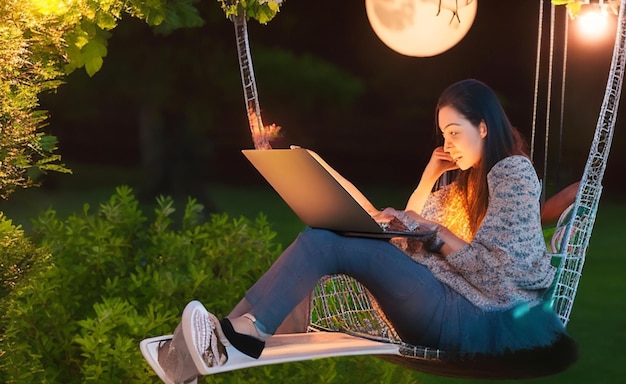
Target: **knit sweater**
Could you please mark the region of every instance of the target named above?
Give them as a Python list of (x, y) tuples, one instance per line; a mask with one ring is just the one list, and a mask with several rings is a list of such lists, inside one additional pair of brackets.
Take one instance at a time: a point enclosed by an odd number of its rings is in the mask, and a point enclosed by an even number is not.
[(469, 243), (446, 257), (426, 252), (420, 247), (411, 246), (411, 241), (396, 238), (392, 242), (410, 255), (413, 259), (429, 268), (436, 278), (461, 294), (484, 311), (507, 310), (521, 303), (532, 305), (539, 302), (543, 293), (553, 280), (556, 269), (550, 264), (550, 257), (547, 252), (540, 222), (540, 184), (531, 162), (523, 156), (511, 156), (500, 161), (492, 167), (487, 176), (489, 199), (487, 212), (474, 238), (468, 239), (467, 216), (458, 199), (458, 190), (454, 183), (430, 195), (422, 212), (424, 217), (446, 226)]

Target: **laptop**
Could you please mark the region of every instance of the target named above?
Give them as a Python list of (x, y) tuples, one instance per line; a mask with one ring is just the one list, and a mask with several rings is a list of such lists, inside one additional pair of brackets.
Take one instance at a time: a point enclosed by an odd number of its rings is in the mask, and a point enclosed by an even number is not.
[(327, 167), (326, 163), (313, 151), (298, 147), (293, 147), (289, 149), (252, 150), (241, 150), (245, 156), (301, 220), (306, 225), (312, 228), (319, 228), (331, 230), (347, 236), (354, 236), (380, 238), (388, 239), (399, 236), (422, 237), (430, 235), (433, 231), (414, 232), (385, 230), (386, 223), (377, 223), (362, 205), (371, 204), (359, 191), (360, 198), (365, 200), (362, 204), (345, 189)]

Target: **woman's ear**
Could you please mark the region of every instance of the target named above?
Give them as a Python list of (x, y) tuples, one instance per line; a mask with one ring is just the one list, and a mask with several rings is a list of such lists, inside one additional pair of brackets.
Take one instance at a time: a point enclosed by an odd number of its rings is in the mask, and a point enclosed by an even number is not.
[(486, 137), (488, 132), (486, 122), (485, 124), (484, 120), (480, 122), (479, 127), (479, 134), (482, 140), (483, 139)]

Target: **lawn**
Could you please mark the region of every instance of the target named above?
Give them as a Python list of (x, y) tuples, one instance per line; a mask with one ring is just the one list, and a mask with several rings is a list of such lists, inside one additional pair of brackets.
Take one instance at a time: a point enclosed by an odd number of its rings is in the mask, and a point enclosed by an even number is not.
[[(588, 258), (581, 281), (568, 330), (579, 343), (580, 359), (571, 369), (557, 376), (518, 382), (547, 383), (604, 383), (621, 382), (626, 371), (626, 353), (623, 348), (626, 343), (626, 284), (623, 279), (626, 274), (626, 259), (620, 249), (625, 227), (623, 220), (626, 215), (626, 204), (606, 199), (601, 203), (588, 254)], [(106, 200), (114, 191), (104, 173), (98, 172), (101, 183), (87, 187), (79, 182), (70, 186), (65, 185), (54, 190), (39, 188), (21, 191), (0, 205), (0, 210), (28, 231), (29, 219), (50, 206), (60, 212), (80, 211), (84, 203), (95, 205)], [(278, 241), (286, 246), (303, 227), (297, 218), (275, 193), (266, 185), (245, 188), (221, 185), (212, 188), (212, 195), (218, 207), (234, 216), (256, 217), (260, 213), (265, 214), (278, 234)], [(392, 191), (378, 188), (364, 188), (364, 191), (377, 206), (401, 206), (409, 192), (400, 188)], [(474, 381), (437, 377), (416, 372), (415, 383), (451, 383), (460, 382), (475, 383), (481, 381)], [(116, 182), (125, 183), (123, 178), (115, 178)]]

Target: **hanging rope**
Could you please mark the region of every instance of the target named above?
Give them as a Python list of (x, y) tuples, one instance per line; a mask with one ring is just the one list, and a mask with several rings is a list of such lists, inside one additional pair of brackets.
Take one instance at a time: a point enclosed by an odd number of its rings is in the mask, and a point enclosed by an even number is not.
[[(551, 4), (550, 9), (548, 55), (546, 89), (545, 122), (545, 126), (543, 164), (542, 163), (543, 170), (541, 175), (542, 187), (541, 202), (545, 201), (548, 175), (548, 166), (550, 135), (550, 131), (552, 108), (552, 100), (554, 76), (554, 62), (556, 19), (556, 8), (554, 4)], [(537, 123), (539, 91), (541, 72), (542, 47), (544, 19), (544, 0), (539, 0), (539, 7), (538, 33), (537, 44), (537, 54), (535, 74), (534, 96), (530, 154), (532, 161), (537, 163), (535, 157), (535, 151), (537, 131)], [(566, 15), (565, 25), (563, 55), (563, 69), (561, 79), (559, 122), (559, 133), (557, 171), (556, 181), (559, 185), (560, 171), (560, 165), (563, 137), (565, 90), (566, 79), (567, 49), (569, 20)]]
[(538, 94), (540, 73), (541, 59), (541, 53), (543, 29), (543, 0), (539, 0), (539, 11), (538, 30), (537, 45), (536, 60), (535, 79), (533, 99), (533, 111), (531, 133), (530, 156), (534, 163), (534, 152), (536, 132), (537, 119), (538, 101)]
[(559, 124), (558, 153), (557, 158), (556, 181), (557, 188), (560, 188), (560, 168), (562, 156), (563, 139), (564, 123), (565, 89), (566, 83), (567, 61), (568, 57), (568, 38), (569, 22), (569, 18), (566, 14), (565, 20), (564, 31), (563, 63), (562, 67), (561, 92), (560, 119)]
[(549, 144), (550, 122), (552, 92), (554, 57), (554, 46), (555, 24), (555, 5), (551, 3), (550, 22), (550, 33), (548, 65), (548, 74), (546, 96), (546, 108), (545, 125), (544, 148), (543, 170), (542, 179), (543, 179), (542, 186), (542, 192), (541, 196), (542, 202), (545, 201), (547, 181), (548, 155)]

